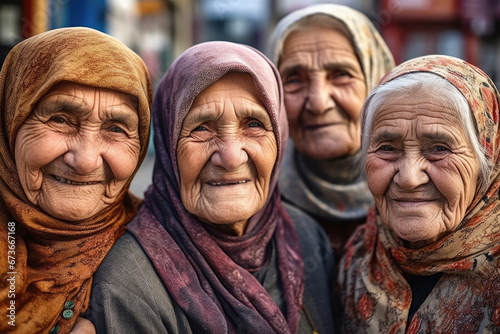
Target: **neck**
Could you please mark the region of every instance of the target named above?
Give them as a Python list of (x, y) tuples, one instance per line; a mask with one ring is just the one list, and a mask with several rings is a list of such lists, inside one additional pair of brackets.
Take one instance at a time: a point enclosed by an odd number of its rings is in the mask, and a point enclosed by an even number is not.
[(248, 222), (246, 221), (244, 222), (239, 222), (231, 224), (221, 224), (207, 223), (207, 224), (220, 233), (227, 235), (241, 237), (245, 232), (246, 227)]
[(359, 165), (361, 156), (361, 151), (359, 151), (355, 154), (332, 159), (322, 160), (313, 159), (297, 152), (297, 163), (302, 165), (318, 177), (329, 182), (337, 184), (348, 184), (359, 178), (361, 174), (361, 169)]

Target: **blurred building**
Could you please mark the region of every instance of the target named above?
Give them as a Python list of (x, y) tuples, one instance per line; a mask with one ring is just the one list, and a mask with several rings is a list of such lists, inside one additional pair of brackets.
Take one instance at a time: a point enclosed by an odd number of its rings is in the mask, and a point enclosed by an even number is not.
[(430, 54), (444, 54), (458, 57), (478, 66), (491, 76), (498, 85), (500, 81), (500, 61), (497, 57), (500, 53), (500, 1), (494, 0), (380, 0), (377, 10), (371, 12), (371, 18), (376, 23), (394, 55), (397, 64), (414, 57)]

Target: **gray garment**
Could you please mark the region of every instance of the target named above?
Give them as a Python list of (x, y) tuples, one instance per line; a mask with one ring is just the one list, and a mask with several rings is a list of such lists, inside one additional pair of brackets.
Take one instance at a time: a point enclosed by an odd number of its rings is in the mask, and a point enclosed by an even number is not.
[[(118, 239), (100, 266), (94, 277), (89, 308), (85, 315), (95, 326), (98, 334), (105, 333), (204, 333), (203, 329), (194, 327), (185, 313), (170, 296), (146, 254), (133, 236), (127, 232)], [(285, 205), (295, 224), (300, 240), (305, 266), (305, 282), (304, 303), (319, 334), (334, 333), (333, 315), (331, 303), (334, 272), (333, 258), (327, 237), (317, 223), (303, 213), (292, 207)], [(279, 286), (275, 252), (273, 251), (270, 263), (254, 275), (277, 303), (283, 311), (283, 303)], [(312, 328), (303, 311), (300, 321), (298, 333), (312, 333)]]

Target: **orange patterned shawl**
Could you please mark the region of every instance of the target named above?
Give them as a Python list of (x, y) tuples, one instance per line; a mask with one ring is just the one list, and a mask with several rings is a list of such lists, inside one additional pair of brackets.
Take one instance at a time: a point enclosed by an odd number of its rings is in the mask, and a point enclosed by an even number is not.
[[(125, 230), (124, 226), (135, 215), (139, 201), (127, 192), (132, 177), (122, 191), (116, 203), (96, 216), (80, 222), (67, 222), (56, 219), (44, 213), (28, 201), (22, 189), (14, 161), (14, 143), (18, 130), (38, 102), (51, 87), (62, 81), (68, 81), (84, 85), (120, 91), (138, 97), (139, 130), (141, 143), (140, 163), (146, 154), (149, 132), (152, 89), (147, 69), (141, 59), (121, 42), (103, 33), (87, 28), (64, 28), (43, 33), (19, 43), (9, 54), (0, 74), (0, 237), (0, 333), (48, 333), (56, 323), (62, 333), (68, 333), (79, 314), (87, 308), (92, 276), (114, 242)], [(74, 316), (67, 320), (61, 316), (67, 300), (74, 301)], [(15, 327), (8, 323), (15, 319)], [(9, 230), (15, 230), (15, 234), (9, 234)]]
[[(344, 330), (348, 333), (460, 333), (500, 333), (500, 170), (499, 93), (490, 78), (479, 69), (459, 59), (445, 56), (427, 56), (408, 61), (395, 68), (380, 82), (383, 84), (399, 76), (413, 72), (430, 72), (442, 76), (457, 88), (465, 97), (473, 114), (478, 131), (478, 138), (492, 166), (487, 190), (477, 195), (467, 211), (464, 220), (454, 232), (425, 247), (417, 249), (406, 249), (397, 237), (387, 229), (374, 209), (369, 215), (367, 224), (358, 229), (349, 242), (339, 269), (339, 280), (342, 296)], [(410, 286), (405, 278), (408, 274), (425, 276), (440, 273), (442, 277), (407, 326), (407, 318), (412, 298)]]

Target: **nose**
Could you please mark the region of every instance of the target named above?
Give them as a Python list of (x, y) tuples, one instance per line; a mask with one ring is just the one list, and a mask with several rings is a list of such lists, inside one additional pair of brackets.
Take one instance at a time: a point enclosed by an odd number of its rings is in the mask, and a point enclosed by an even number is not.
[(223, 168), (227, 170), (234, 170), (248, 162), (249, 157), (247, 153), (244, 148), (243, 143), (239, 138), (230, 137), (226, 137), (219, 143), (218, 147), (211, 157), (211, 161), (213, 165)]
[(403, 189), (408, 190), (412, 190), (416, 188), (421, 185), (428, 183), (430, 179), (426, 171), (426, 163), (424, 158), (420, 157), (410, 157), (406, 156), (401, 158), (399, 163), (397, 172), (394, 177), (394, 182), (398, 185)]
[(80, 175), (88, 175), (95, 171), (103, 165), (103, 157), (104, 151), (103, 146), (97, 138), (89, 138), (90, 136), (78, 139), (69, 145), (68, 151), (63, 155), (63, 161), (74, 169), (74, 171)]
[(335, 103), (330, 91), (332, 87), (328, 83), (327, 79), (323, 75), (318, 73), (317, 75), (311, 77), (310, 85), (306, 102), (305, 107), (309, 112), (317, 114), (321, 114), (334, 107), (335, 107)]

